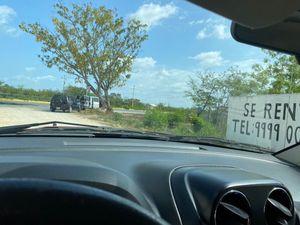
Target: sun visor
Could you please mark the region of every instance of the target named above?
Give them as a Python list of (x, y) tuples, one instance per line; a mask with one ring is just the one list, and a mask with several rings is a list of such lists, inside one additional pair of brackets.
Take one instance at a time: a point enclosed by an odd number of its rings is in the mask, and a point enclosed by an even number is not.
[(225, 17), (235, 22), (243, 25), (249, 28), (260, 28), (265, 27), (281, 22), (295, 12), (300, 9), (300, 0), (188, 0), (206, 9), (216, 13)]

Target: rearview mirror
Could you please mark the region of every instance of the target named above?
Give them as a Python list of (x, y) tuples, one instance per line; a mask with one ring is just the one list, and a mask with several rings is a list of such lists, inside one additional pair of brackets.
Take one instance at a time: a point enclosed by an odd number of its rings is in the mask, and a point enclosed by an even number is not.
[(233, 22), (231, 27), (231, 31), (233, 38), (239, 42), (245, 43), (251, 45), (281, 52), (298, 56), (299, 59), (300, 53), (300, 14), (298, 11), (297, 13), (280, 23), (270, 26), (262, 28), (256, 29), (251, 29), (241, 25)]

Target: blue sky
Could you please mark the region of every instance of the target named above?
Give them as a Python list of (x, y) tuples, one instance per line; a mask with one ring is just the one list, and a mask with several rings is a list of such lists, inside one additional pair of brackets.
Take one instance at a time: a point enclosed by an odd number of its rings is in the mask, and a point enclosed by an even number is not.
[[(131, 78), (124, 87), (112, 89), (112, 92), (117, 92), (128, 98), (132, 96), (133, 87), (135, 87), (135, 96), (145, 102), (156, 104), (160, 102), (175, 106), (191, 106), (192, 102), (186, 98), (184, 93), (187, 88), (186, 84), (187, 80), (199, 71), (207, 70), (218, 71), (223, 71), (234, 65), (240, 66), (241, 70), (249, 70), (252, 64), (262, 61), (264, 55), (260, 49), (238, 43), (232, 39), (229, 31), (230, 27), (230, 21), (185, 1), (180, 0), (166, 1), (155, 1), (148, 0), (144, 1), (104, 0), (92, 1), (96, 5), (104, 5), (112, 9), (116, 9), (119, 15), (127, 19), (136, 18), (147, 24), (149, 32), (149, 39), (144, 43), (134, 64)], [(29, 23), (38, 22), (51, 29), (51, 18), (56, 15), (52, 7), (56, 0), (28, 0), (24, 1), (16, 0), (1, 0), (0, 7), (0, 80), (12, 85), (21, 86), (37, 89), (54, 89), (61, 90), (63, 86), (63, 73), (54, 68), (49, 69), (41, 63), (37, 56), (40, 50), (40, 45), (36, 43), (33, 37), (19, 30), (18, 24), (22, 22)], [(73, 76), (65, 75), (67, 84), (74, 84)], [(65, 0), (66, 3), (74, 2), (78, 4), (91, 1), (78, 0)]]

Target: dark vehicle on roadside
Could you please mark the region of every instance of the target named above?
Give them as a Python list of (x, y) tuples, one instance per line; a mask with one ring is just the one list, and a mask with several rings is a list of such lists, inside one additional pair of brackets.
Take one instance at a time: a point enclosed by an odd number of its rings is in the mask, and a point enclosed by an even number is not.
[(57, 94), (53, 96), (50, 102), (50, 110), (51, 112), (55, 112), (57, 110), (61, 110), (64, 112), (71, 112), (74, 110), (80, 111), (81, 109), (80, 101), (79, 97), (67, 96), (69, 95), (61, 94)]

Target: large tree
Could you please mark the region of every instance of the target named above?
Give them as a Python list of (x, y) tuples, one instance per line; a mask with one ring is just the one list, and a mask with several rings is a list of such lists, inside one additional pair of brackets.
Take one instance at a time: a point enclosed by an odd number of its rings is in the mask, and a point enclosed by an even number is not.
[(238, 67), (230, 69), (222, 73), (208, 72), (202, 72), (197, 74), (197, 76), (190, 78), (187, 84), (188, 88), (185, 95), (190, 98), (198, 109), (198, 113), (202, 114), (206, 119), (214, 124), (221, 129), (226, 129), (228, 99), (231, 96), (246, 96), (268, 94), (275, 94), (296, 93), (300, 93), (300, 67), (297, 62), (295, 57), (279, 53), (268, 51), (264, 51), (266, 54), (264, 61), (253, 66), (251, 71), (241, 71)]
[(61, 71), (75, 76), (76, 80), (85, 83), (95, 95), (99, 96), (106, 109), (110, 110), (109, 90), (114, 87), (124, 85), (125, 81), (129, 79), (134, 59), (137, 55), (143, 41), (147, 39), (147, 27), (136, 20), (130, 20), (126, 23), (123, 18), (118, 16), (116, 12), (102, 6), (98, 7), (94, 7), (91, 3), (80, 5), (74, 4), (67, 6), (61, 3), (53, 5), (58, 15), (51, 20), (55, 29), (51, 30), (38, 23), (27, 24), (23, 23), (19, 27), (24, 31), (35, 36), (37, 42), (42, 43), (40, 58), (49, 68), (55, 66)]
[(220, 82), (221, 78), (218, 74), (211, 72), (199, 72), (196, 77), (190, 78), (187, 84), (189, 88), (186, 92), (186, 96), (190, 98), (194, 102), (195, 106), (196, 106), (201, 109), (201, 113), (205, 111), (209, 111), (216, 107), (220, 104), (220, 100), (222, 101), (221, 97), (223, 94), (223, 88), (220, 88)]
[(235, 68), (231, 68), (226, 71), (222, 73), (209, 72), (202, 72), (198, 73), (196, 77), (191, 77), (187, 83), (188, 89), (186, 92), (186, 96), (190, 98), (199, 109), (201, 109), (201, 112), (221, 109), (226, 107), (228, 100), (229, 96), (251, 95), (255, 89), (256, 83), (254, 83), (250, 76), (250, 73), (240, 71), (236, 66)]
[(300, 67), (295, 57), (290, 55), (285, 54), (266, 50), (262, 50), (265, 52), (266, 56), (263, 63), (258, 64), (254, 65), (252, 75), (253, 79), (257, 81), (257, 86), (263, 91), (260, 93), (257, 94), (265, 94), (263, 93), (273, 94), (300, 93)]
[(223, 73), (203, 72), (199, 73), (196, 77), (191, 78), (187, 84), (189, 89), (186, 91), (186, 95), (191, 98), (195, 105), (205, 111), (215, 110), (219, 108), (226, 107), (229, 96), (237, 96), (271, 94), (300, 93), (300, 67), (294, 56), (284, 54), (271, 51), (263, 50), (266, 56), (263, 62), (253, 65), (252, 70), (247, 72), (243, 72), (238, 67), (231, 68)]

